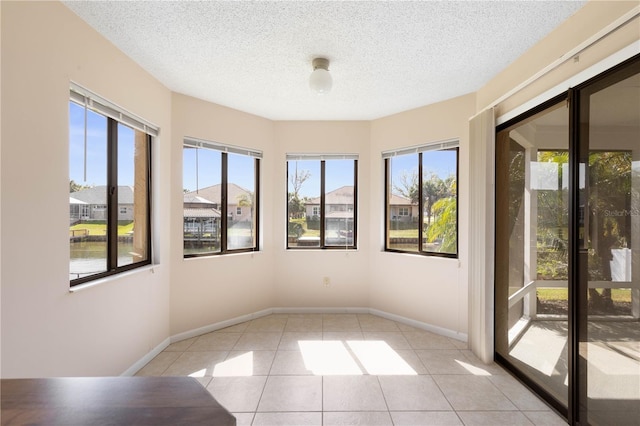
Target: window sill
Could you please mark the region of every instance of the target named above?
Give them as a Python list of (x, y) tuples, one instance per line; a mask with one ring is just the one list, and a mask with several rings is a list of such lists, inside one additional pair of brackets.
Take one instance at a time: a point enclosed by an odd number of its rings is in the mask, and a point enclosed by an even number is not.
[(148, 272), (155, 273), (157, 268), (159, 268), (159, 265), (147, 265), (142, 267), (134, 269), (117, 274), (106, 277), (89, 282), (77, 285), (69, 288), (69, 293), (74, 293), (85, 290), (90, 288), (119, 280), (130, 276)]
[(351, 253), (358, 252), (360, 248), (349, 248), (331, 247), (327, 248), (313, 247), (292, 247), (286, 248), (285, 246), (285, 252), (297, 252), (301, 253), (310, 252), (338, 253)]
[(206, 259), (222, 259), (231, 257), (242, 256), (250, 256), (252, 259), (254, 255), (258, 255), (264, 251), (260, 250), (257, 250), (255, 251), (245, 251), (233, 253), (234, 252), (228, 253), (213, 253), (215, 254), (197, 256), (183, 257), (183, 261), (192, 261)]
[(380, 252), (387, 253), (397, 255), (408, 256), (416, 258), (442, 259), (444, 260), (459, 261), (459, 255), (453, 256), (439, 254), (435, 254), (426, 252), (414, 252), (384, 249)]

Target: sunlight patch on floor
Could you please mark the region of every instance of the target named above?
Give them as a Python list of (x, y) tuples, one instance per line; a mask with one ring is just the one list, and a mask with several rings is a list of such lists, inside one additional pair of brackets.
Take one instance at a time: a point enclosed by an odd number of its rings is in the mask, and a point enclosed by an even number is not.
[(197, 378), (200, 377), (205, 377), (207, 370), (206, 368), (194, 372), (188, 375), (189, 377), (193, 377)]
[(472, 374), (478, 376), (491, 376), (492, 374), (486, 370), (472, 365), (466, 362), (455, 359), (454, 361), (464, 368)]
[(343, 342), (339, 341), (299, 341), (298, 343), (301, 350), (304, 362), (307, 369), (311, 371), (316, 375), (362, 375), (363, 373), (348, 351)]
[(372, 375), (417, 375), (417, 373), (403, 358), (384, 341), (347, 341), (348, 345), (367, 372)]
[(253, 350), (242, 354), (215, 365), (213, 373), (213, 377), (252, 376), (254, 373)]

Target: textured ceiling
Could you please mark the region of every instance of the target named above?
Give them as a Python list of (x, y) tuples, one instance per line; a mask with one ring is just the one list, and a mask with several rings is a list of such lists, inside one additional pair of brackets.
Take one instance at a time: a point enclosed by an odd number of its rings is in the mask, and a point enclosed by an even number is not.
[[(124, 1), (65, 1), (68, 7), (171, 90), (275, 120), (370, 120), (476, 91), (523, 53), (583, 6), (585, 1), (422, 1), (416, 2), (382, 1), (262, 1), (258, 2), (236, 1)], [(334, 84), (329, 95), (315, 95), (308, 87), (312, 59), (317, 56), (329, 57)]]

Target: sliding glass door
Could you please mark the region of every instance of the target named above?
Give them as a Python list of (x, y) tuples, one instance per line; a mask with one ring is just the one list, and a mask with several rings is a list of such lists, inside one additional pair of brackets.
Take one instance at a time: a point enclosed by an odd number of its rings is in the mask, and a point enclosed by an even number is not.
[(497, 128), (496, 149), (495, 349), (497, 359), (565, 416), (571, 424), (612, 425), (640, 425), (640, 58), (632, 60)]
[(579, 294), (578, 301), (582, 308), (579, 323), (578, 367), (580, 374), (580, 392), (587, 402), (581, 405), (580, 418), (587, 418), (592, 425), (640, 425), (640, 296), (640, 62), (636, 61), (635, 65), (623, 68), (597, 81), (580, 91), (578, 100), (580, 107), (579, 163), (586, 172), (584, 190), (584, 239), (578, 241)]
[(525, 119), (499, 132), (496, 142), (496, 162), (498, 166), (496, 178), (496, 351), (539, 388), (539, 392), (545, 392), (566, 406), (567, 401), (568, 289), (568, 158), (569, 115), (565, 99), (558, 99), (547, 107)]

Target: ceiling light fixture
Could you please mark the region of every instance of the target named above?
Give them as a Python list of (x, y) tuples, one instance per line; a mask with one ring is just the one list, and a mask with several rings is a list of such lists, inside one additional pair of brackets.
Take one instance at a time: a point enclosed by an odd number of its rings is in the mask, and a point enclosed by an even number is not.
[(329, 64), (329, 60), (325, 58), (316, 58), (312, 60), (313, 71), (310, 76), (309, 83), (309, 87), (318, 94), (326, 94), (332, 89), (332, 77), (328, 70)]

